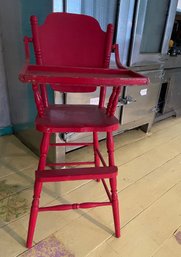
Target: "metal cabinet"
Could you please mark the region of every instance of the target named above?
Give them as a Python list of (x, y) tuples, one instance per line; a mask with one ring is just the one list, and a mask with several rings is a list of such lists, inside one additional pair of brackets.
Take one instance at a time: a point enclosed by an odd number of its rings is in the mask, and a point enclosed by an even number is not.
[(181, 79), (181, 68), (175, 68), (177, 69), (173, 69), (165, 70), (164, 80), (162, 86), (163, 88), (164, 86), (166, 87), (165, 92), (166, 90), (165, 99), (164, 105), (162, 109), (163, 116), (165, 113), (165, 115), (170, 113), (170, 117), (172, 115), (180, 115), (181, 113), (181, 87), (180, 83)]
[(143, 1), (139, 0), (136, 3), (134, 20), (132, 41), (130, 51), (130, 57), (128, 63), (131, 66), (144, 66), (153, 65), (155, 62), (161, 65), (164, 61), (168, 50), (168, 46), (171, 34), (174, 21), (177, 4), (178, 0), (166, 0), (162, 1), (152, 0), (147, 0)]
[(148, 76), (150, 80), (150, 84), (147, 86), (140, 86), (134, 87), (128, 86), (130, 87), (125, 87), (122, 98), (120, 100), (121, 105), (122, 103), (121, 117), (120, 115), (121, 128), (124, 130), (139, 126), (143, 126), (142, 127), (146, 132), (150, 129), (154, 119), (157, 108), (157, 104), (159, 96), (161, 85), (161, 81), (163, 73), (163, 70), (155, 70), (151, 71), (145, 71), (139, 72), (147, 76)]

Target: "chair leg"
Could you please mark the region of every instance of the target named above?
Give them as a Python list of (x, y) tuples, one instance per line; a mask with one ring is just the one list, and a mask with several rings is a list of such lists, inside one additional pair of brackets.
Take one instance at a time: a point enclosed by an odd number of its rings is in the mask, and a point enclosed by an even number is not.
[(44, 170), (44, 169), (46, 165), (46, 161), (49, 147), (50, 139), (50, 133), (44, 133), (42, 139), (40, 147), (40, 158), (38, 168), (38, 170)]
[[(94, 157), (95, 167), (99, 167), (100, 165), (100, 160), (98, 155), (96, 151), (96, 149), (100, 148), (99, 147), (98, 134), (97, 132), (93, 132), (93, 143), (94, 153)], [(100, 182), (100, 179), (95, 180), (98, 182)]]
[(34, 232), (36, 224), (37, 217), (38, 213), (39, 205), (39, 201), (42, 187), (42, 183), (35, 181), (34, 188), (34, 194), (32, 204), (30, 216), (29, 223), (28, 233), (26, 246), (28, 247), (26, 248), (31, 248), (32, 246)]
[(97, 132), (93, 132), (93, 142), (94, 152), (94, 156), (95, 166), (98, 167), (100, 166), (100, 160), (98, 155), (96, 151), (96, 149), (100, 149), (99, 148), (98, 133)]
[(107, 148), (108, 156), (109, 166), (113, 166), (115, 165), (114, 156), (114, 143), (113, 136), (111, 132), (107, 132)]
[[(119, 204), (117, 190), (117, 182), (116, 177), (110, 179), (110, 184), (112, 196), (112, 205), (114, 221), (115, 230), (115, 234), (118, 239), (120, 236), (120, 225), (119, 208)], [(114, 156), (114, 141), (113, 136), (111, 132), (107, 132), (107, 148), (108, 154), (109, 166), (113, 166), (115, 165)]]
[[(37, 181), (35, 178), (34, 191), (34, 193), (31, 210), (29, 222), (29, 225), (27, 238), (27, 242), (26, 244), (27, 248), (31, 248), (32, 246), (34, 231), (35, 229), (38, 212), (39, 206), (39, 201), (42, 188), (42, 183)], [(44, 133), (43, 136), (40, 148), (40, 158), (38, 168), (38, 170), (42, 170), (44, 169), (46, 165), (46, 161), (49, 145), (50, 138), (50, 134), (48, 133)]]
[(117, 190), (116, 176), (115, 178), (111, 178), (110, 181), (111, 190), (112, 196), (112, 205), (114, 221), (115, 231), (115, 235), (118, 239), (120, 236), (120, 223), (119, 208), (119, 204)]

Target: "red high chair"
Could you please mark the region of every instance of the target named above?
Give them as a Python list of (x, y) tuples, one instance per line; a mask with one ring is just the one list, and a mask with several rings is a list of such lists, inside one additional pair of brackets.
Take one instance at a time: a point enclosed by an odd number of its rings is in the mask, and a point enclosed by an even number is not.
[[(114, 115), (122, 85), (145, 84), (149, 81), (142, 76), (127, 70), (120, 64), (117, 45), (112, 46), (113, 30), (113, 26), (109, 24), (106, 32), (102, 31), (97, 21), (90, 16), (64, 13), (51, 13), (46, 19), (43, 25), (38, 25), (38, 20), (36, 16), (31, 16), (32, 38), (25, 37), (24, 42), (25, 42), (26, 64), (19, 77), (21, 81), (32, 83), (38, 114), (35, 122), (37, 130), (43, 133), (40, 149), (40, 158), (38, 168), (36, 172), (35, 180), (34, 193), (30, 217), (27, 241), (27, 248), (31, 247), (38, 212), (45, 211), (56, 211), (83, 208), (89, 208), (112, 205), (116, 237), (120, 237), (119, 205), (118, 201), (116, 181), (117, 175), (117, 168), (114, 161), (114, 145), (112, 132), (118, 129), (119, 124), (117, 119)], [(46, 160), (49, 146), (73, 145), (73, 143), (51, 144), (50, 139), (51, 133), (57, 133), (72, 132), (93, 132), (93, 142), (89, 143), (93, 145), (94, 158), (93, 167), (85, 168), (72, 168), (48, 170)], [(77, 204), (64, 204), (55, 206), (39, 207), (39, 200), (43, 182), (60, 182), (78, 180), (101, 180), (108, 196), (108, 201), (104, 202), (88, 202)], [(100, 89), (99, 105), (84, 105), (80, 103), (79, 105), (65, 104), (49, 104), (46, 88), (48, 83), (53, 90), (63, 92), (94, 92), (99, 85)], [(99, 151), (98, 132), (107, 132), (108, 166)], [(114, 70), (108, 69), (110, 61), (111, 51), (115, 51), (117, 64), (120, 69)], [(29, 60), (30, 56), (29, 45), (30, 41), (33, 43), (36, 60), (36, 65), (30, 65)], [(106, 87), (111, 85), (113, 88), (107, 107), (105, 107)], [(73, 165), (73, 163), (56, 163), (49, 166), (64, 166)], [(75, 165), (90, 164), (90, 162), (76, 162)], [(105, 179), (109, 179), (110, 185), (110, 189), (106, 184)], [(88, 145), (88, 143), (80, 143), (83, 145)]]

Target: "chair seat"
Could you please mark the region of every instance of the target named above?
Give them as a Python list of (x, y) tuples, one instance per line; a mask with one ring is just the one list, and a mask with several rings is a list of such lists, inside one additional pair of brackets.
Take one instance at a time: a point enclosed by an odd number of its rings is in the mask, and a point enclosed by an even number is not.
[(36, 127), (39, 131), (44, 132), (94, 132), (92, 131), (106, 132), (104, 131), (110, 132), (118, 129), (119, 125), (118, 119), (113, 116), (110, 117), (106, 115), (106, 108), (99, 108), (95, 105), (71, 105), (65, 104), (67, 105), (51, 105), (48, 107), (46, 109), (43, 117), (36, 117)]
[(43, 170), (41, 171), (37, 170), (36, 173), (36, 179), (41, 182), (51, 182), (64, 181), (83, 180), (102, 179), (115, 177), (117, 174), (117, 168), (116, 166), (112, 166), (110, 167), (99, 167), (79, 168), (74, 168), (55, 170)]

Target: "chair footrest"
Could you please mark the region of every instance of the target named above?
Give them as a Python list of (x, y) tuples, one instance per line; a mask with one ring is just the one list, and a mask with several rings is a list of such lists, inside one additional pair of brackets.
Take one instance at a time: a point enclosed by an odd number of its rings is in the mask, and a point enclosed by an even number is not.
[(53, 170), (37, 170), (36, 173), (36, 179), (40, 182), (50, 182), (67, 181), (80, 180), (84, 180), (99, 179), (112, 178), (116, 176), (117, 174), (117, 168), (116, 166), (112, 166), (110, 167), (100, 167), (80, 168), (61, 169)]

